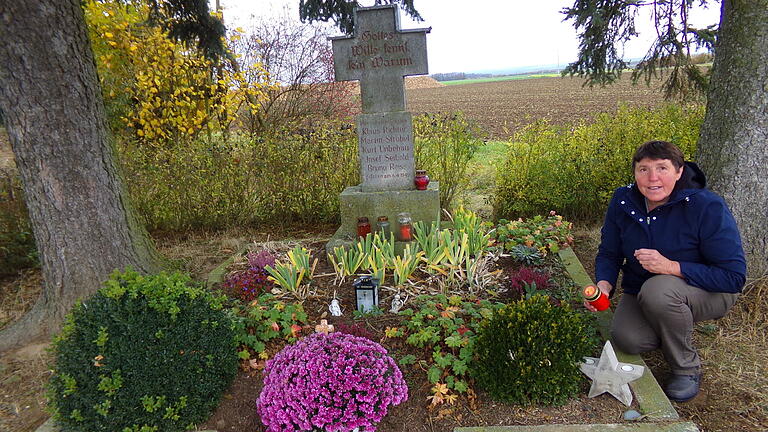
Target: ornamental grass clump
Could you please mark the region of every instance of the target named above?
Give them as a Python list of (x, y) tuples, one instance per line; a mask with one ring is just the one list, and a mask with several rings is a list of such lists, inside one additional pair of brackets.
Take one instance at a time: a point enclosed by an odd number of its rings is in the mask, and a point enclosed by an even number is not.
[(387, 413), (389, 407), (397, 405), (407, 400), (408, 394), (407, 386), (397, 365), (381, 345), (368, 339), (336, 332), (328, 335), (317, 333), (302, 339), (294, 345), (286, 347), (267, 363), (264, 372), (263, 389), (257, 402), (257, 411), (268, 432), (320, 431), (345, 432), (359, 427), (367, 432), (376, 430), (376, 426)]

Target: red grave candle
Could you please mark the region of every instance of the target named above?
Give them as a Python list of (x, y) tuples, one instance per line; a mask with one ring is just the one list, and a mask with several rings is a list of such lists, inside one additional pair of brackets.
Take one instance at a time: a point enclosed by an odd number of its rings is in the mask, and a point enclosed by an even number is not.
[(412, 224), (412, 220), (409, 214), (404, 212), (399, 214), (398, 213), (399, 235), (399, 240), (407, 242), (413, 240)]
[(371, 233), (371, 226), (367, 217), (360, 217), (358, 218), (357, 227), (357, 233), (358, 237), (364, 237), (368, 234)]
[(599, 311), (602, 311), (609, 308), (610, 302), (607, 295), (600, 290), (596, 286), (592, 285), (588, 285), (582, 289), (582, 294), (585, 300)]
[(430, 180), (426, 173), (426, 170), (416, 170), (416, 173), (414, 181), (417, 190), (426, 190)]

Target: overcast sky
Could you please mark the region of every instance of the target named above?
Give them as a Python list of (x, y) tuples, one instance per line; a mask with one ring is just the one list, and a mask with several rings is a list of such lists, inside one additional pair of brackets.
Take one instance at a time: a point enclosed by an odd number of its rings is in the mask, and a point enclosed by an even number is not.
[[(426, 21), (414, 23), (401, 11), (401, 28), (433, 27), (427, 36), (429, 73), (490, 70), (543, 65), (558, 65), (562, 67), (575, 60), (578, 52), (576, 34), (571, 21), (563, 22), (562, 8), (573, 5), (573, 0), (482, 0), (471, 3), (476, 7), (468, 8), (466, 0), (415, 0), (414, 5)], [(275, 15), (285, 8), (298, 21), (298, 0), (221, 0), (226, 24), (231, 27), (241, 26), (247, 29), (251, 14), (261, 17)], [(625, 58), (643, 57), (655, 33), (647, 14), (638, 16), (637, 26), (641, 36), (625, 47)], [(695, 8), (690, 20), (693, 27), (702, 27), (719, 22), (719, 4), (714, 2), (709, 9)], [(365, 6), (373, 5), (373, 1), (361, 0)]]

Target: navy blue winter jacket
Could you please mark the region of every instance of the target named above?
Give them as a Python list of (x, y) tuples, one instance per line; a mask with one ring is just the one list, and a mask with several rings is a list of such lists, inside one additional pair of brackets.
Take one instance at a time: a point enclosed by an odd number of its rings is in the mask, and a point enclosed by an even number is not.
[(643, 268), (634, 256), (634, 251), (641, 248), (656, 249), (666, 258), (680, 263), (681, 272), (688, 284), (713, 292), (740, 293), (746, 278), (746, 262), (737, 225), (729, 209), (721, 197), (705, 188), (706, 183), (705, 174), (693, 163), (687, 161), (683, 175), (677, 182), (667, 203), (647, 212), (644, 198), (634, 184), (616, 189), (609, 205), (602, 230), (602, 237), (596, 260), (596, 281), (605, 280), (615, 286), (620, 268), (623, 272), (622, 286), (625, 293), (634, 294), (639, 292), (643, 283), (654, 275)]

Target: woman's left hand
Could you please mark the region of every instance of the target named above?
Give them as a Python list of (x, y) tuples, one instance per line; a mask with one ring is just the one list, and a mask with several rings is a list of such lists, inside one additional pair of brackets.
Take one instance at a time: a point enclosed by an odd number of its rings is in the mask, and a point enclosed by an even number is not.
[(652, 273), (659, 274), (668, 274), (681, 277), (679, 262), (669, 260), (654, 249), (636, 249), (634, 255), (644, 269)]

